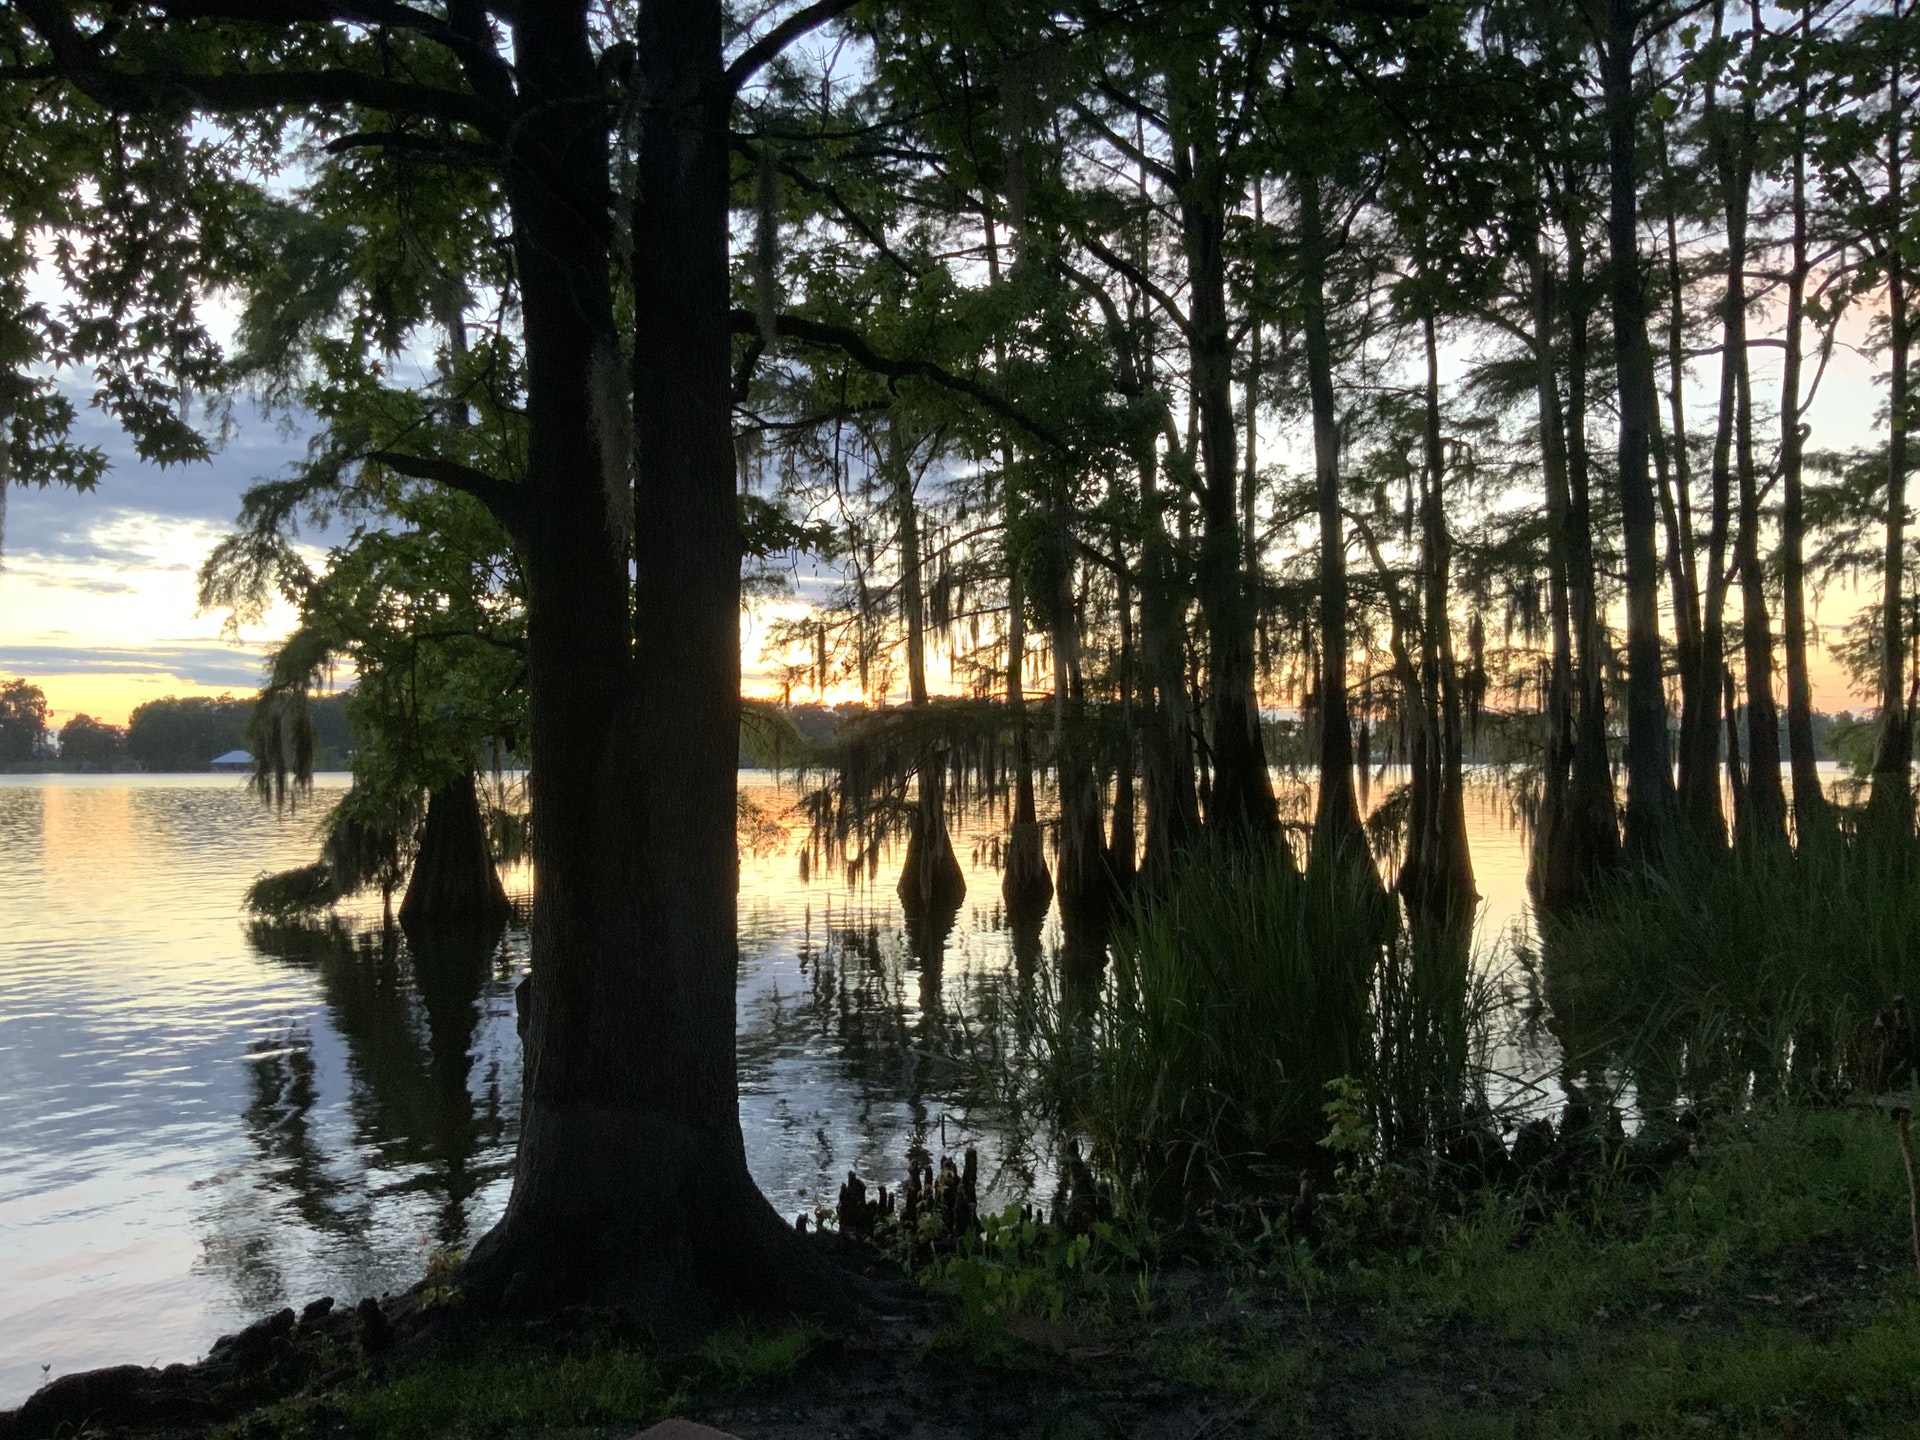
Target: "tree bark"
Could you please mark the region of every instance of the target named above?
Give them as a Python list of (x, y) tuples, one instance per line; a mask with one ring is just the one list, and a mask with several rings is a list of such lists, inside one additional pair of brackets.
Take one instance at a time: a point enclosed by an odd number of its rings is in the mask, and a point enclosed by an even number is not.
[[(1024, 666), (1026, 643), (1025, 611), (1026, 599), (1018, 563), (1010, 551), (1008, 585), (1009, 616), (1007, 694), (1015, 736), (1015, 794), (1002, 891), (1010, 916), (1021, 918), (1042, 916), (1052, 900), (1054, 886), (1045, 862), (1042, 833), (1037, 817), (1032, 760), (1030, 718), (1026, 708)], [(1010, 484), (1007, 501), (1011, 528), (1013, 498)]]
[(1554, 267), (1543, 236), (1536, 233), (1531, 261), (1534, 379), (1548, 527), (1548, 565), (1551, 650), (1546, 698), (1542, 803), (1530, 861), (1530, 887), (1537, 902), (1547, 911), (1566, 907), (1579, 888), (1570, 842), (1570, 787), (1574, 745), (1574, 689), (1571, 601), (1570, 500), (1566, 447), (1556, 361), (1555, 318), (1557, 302)]
[(1348, 662), (1346, 531), (1340, 501), (1339, 434), (1332, 383), (1332, 350), (1327, 326), (1325, 289), (1328, 249), (1319, 178), (1309, 169), (1298, 176), (1301, 239), (1303, 336), (1312, 412), (1319, 536), (1319, 597), (1320, 665), (1319, 686), (1319, 787), (1312, 842), (1316, 853), (1371, 864), (1353, 785), (1353, 757), (1347, 677)]
[(1199, 416), (1203, 482), (1203, 528), (1198, 586), (1208, 637), (1207, 676), (1210, 718), (1211, 786), (1207, 823), (1211, 833), (1235, 842), (1271, 843), (1279, 831), (1278, 813), (1262, 742), (1254, 672), (1254, 612), (1244, 570), (1239, 500), (1240, 480), (1232, 399), (1232, 348), (1226, 302), (1225, 201), (1217, 158), (1202, 154), (1179, 163), (1180, 209), (1189, 282), (1191, 383)]
[(1802, 386), (1805, 297), (1810, 270), (1806, 182), (1810, 62), (1805, 43), (1811, 23), (1811, 7), (1801, 13), (1799, 46), (1795, 55), (1796, 93), (1790, 209), (1792, 217), (1780, 413), (1781, 425), (1783, 621), (1787, 698), (1787, 723), (1795, 834), (1800, 846), (1831, 832), (1835, 817), (1819, 780), (1811, 720), (1812, 710), (1805, 595)]
[(1141, 628), (1141, 661), (1150, 707), (1143, 747), (1143, 777), (1146, 805), (1146, 838), (1142, 869), (1150, 881), (1165, 877), (1195, 840), (1199, 824), (1191, 714), (1184, 674), (1185, 632), (1157, 483), (1157, 460), (1150, 449), (1139, 457), (1145, 531), (1142, 547)]
[(1647, 373), (1646, 298), (1637, 231), (1638, 178), (1632, 68), (1640, 12), (1632, 0), (1608, 0), (1607, 34), (1601, 50), (1609, 145), (1609, 232), (1619, 423), (1618, 465), (1627, 579), (1628, 678), (1627, 797), (1627, 849), (1641, 859), (1651, 858), (1665, 841), (1676, 807), (1668, 739), (1658, 595), (1659, 570), (1655, 540), (1656, 516), (1649, 466), (1651, 381)]
[[(526, 7), (515, 24), (516, 75), (527, 102), (522, 142), (541, 164), (515, 163), (507, 173), (526, 340), (529, 507), (522, 546), (527, 581), (536, 887), (522, 1128), (514, 1186), (501, 1222), (473, 1251), (469, 1288), (515, 1307), (589, 1301), (624, 1305), (673, 1330), (744, 1312), (781, 1313), (837, 1303), (839, 1288), (757, 1189), (746, 1167), (735, 1083), (739, 539), (730, 417), (727, 94), (721, 71), (722, 20), (718, 0), (643, 0), (638, 19), (639, 86), (647, 97), (633, 233), (638, 510), (647, 520), (626, 539), (610, 486), (627, 468), (599, 453), (591, 357), (612, 340), (606, 127), (584, 3)], [(629, 554), (638, 585), (629, 609)]]
[(1063, 960), (1071, 978), (1088, 978), (1104, 965), (1112, 895), (1103, 844), (1100, 789), (1090, 751), (1080, 659), (1080, 637), (1074, 603), (1075, 548), (1071, 528), (1063, 515), (1055, 515), (1057, 545), (1048, 604), (1055, 674), (1055, 749), (1060, 807), (1057, 858), (1057, 888), (1063, 931)]
[(1786, 806), (1779, 765), (1778, 715), (1772, 692), (1773, 651), (1759, 541), (1760, 522), (1746, 325), (1746, 253), (1754, 123), (1754, 91), (1760, 80), (1751, 63), (1734, 134), (1720, 146), (1720, 173), (1724, 195), (1728, 250), (1724, 343), (1734, 365), (1736, 469), (1739, 495), (1739, 521), (1735, 544), (1743, 600), (1742, 633), (1747, 695), (1747, 805), (1743, 838), (1749, 841), (1786, 840)]
[[(946, 755), (938, 742), (928, 742), (917, 760), (916, 800), (897, 892), (910, 918), (919, 921), (935, 915), (951, 918), (965, 896), (966, 886), (944, 817)], [(912, 446), (902, 439), (900, 418), (893, 416), (887, 423), (885, 464), (892, 481), (896, 511), (896, 541), (901, 563), (900, 600), (907, 652), (910, 705), (923, 712), (930, 700), (926, 674), (925, 611), (918, 510), (912, 471)]]
[(403, 926), (497, 925), (511, 909), (493, 861), (473, 775), (469, 773), (432, 791), (413, 868), (398, 916)]
[(1421, 480), (1421, 609), (1418, 725), (1407, 846), (1399, 887), (1411, 910), (1423, 920), (1453, 927), (1470, 923), (1477, 899), (1464, 815), (1461, 696), (1452, 642), (1449, 594), (1451, 546), (1444, 506), (1446, 464), (1439, 400), (1437, 333), (1431, 308), (1421, 317), (1426, 363), (1424, 394), (1424, 468)]
[(1551, 903), (1572, 903), (1584, 895), (1595, 881), (1619, 863), (1620, 842), (1615, 791), (1609, 758), (1604, 683), (1605, 641), (1601, 624), (1597, 574), (1593, 548), (1590, 458), (1587, 429), (1591, 299), (1588, 288), (1584, 219), (1570, 197), (1561, 218), (1567, 245), (1567, 292), (1568, 312), (1566, 438), (1568, 501), (1566, 540), (1578, 710), (1575, 718), (1567, 807), (1566, 860), (1557, 877), (1561, 888)]

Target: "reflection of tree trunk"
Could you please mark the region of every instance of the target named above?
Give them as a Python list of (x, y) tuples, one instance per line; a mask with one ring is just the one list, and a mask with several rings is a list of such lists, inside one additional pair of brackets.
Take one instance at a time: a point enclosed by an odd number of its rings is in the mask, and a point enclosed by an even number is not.
[[(1911, 779), (1913, 730), (1904, 683), (1906, 640), (1904, 629), (1904, 521), (1909, 438), (1911, 328), (1904, 261), (1904, 152), (1904, 78), (1897, 47), (1891, 52), (1887, 141), (1888, 196), (1897, 219), (1888, 236), (1884, 256), (1888, 296), (1890, 357), (1888, 471), (1881, 627), (1880, 726), (1872, 772), (1870, 811), (1878, 832), (1903, 838), (1911, 834), (1913, 817)], [(1895, 35), (1901, 34), (1901, 5), (1896, 0), (1892, 19)]]
[(1656, 514), (1649, 466), (1651, 386), (1647, 373), (1646, 300), (1638, 246), (1635, 100), (1632, 81), (1639, 12), (1632, 0), (1608, 0), (1608, 29), (1601, 53), (1609, 139), (1609, 231), (1619, 415), (1619, 482), (1627, 579), (1628, 677), (1627, 751), (1628, 787), (1627, 825), (1629, 849), (1649, 856), (1664, 838), (1675, 804), (1669, 753), (1659, 617), (1659, 569), (1655, 540)]
[(402, 924), (410, 928), (434, 925), (487, 923), (503, 920), (510, 907), (492, 858), (473, 774), (469, 773), (432, 791), (413, 869), (398, 915)]
[(1812, 714), (1805, 593), (1802, 400), (1802, 348), (1806, 287), (1810, 271), (1806, 182), (1809, 85), (1805, 38), (1812, 17), (1810, 9), (1802, 12), (1800, 50), (1796, 55), (1797, 89), (1791, 198), (1792, 228), (1781, 399), (1781, 420), (1783, 641), (1787, 686), (1787, 723), (1795, 832), (1800, 844), (1830, 832), (1835, 818), (1819, 782), (1811, 719)]
[(470, 1165), (479, 1143), (474, 1106), (469, 1089), (473, 1041), (479, 1018), (479, 1003), (504, 926), (497, 922), (455, 929), (417, 928), (407, 934), (415, 986), (421, 998), (427, 1025), (427, 1055), (436, 1120), (430, 1142), (445, 1173), (446, 1201), (438, 1231), (441, 1244), (456, 1245), (467, 1240), (465, 1203), (480, 1185)]
[(1328, 240), (1321, 211), (1320, 180), (1308, 169), (1299, 175), (1303, 280), (1303, 335), (1312, 407), (1319, 530), (1320, 709), (1319, 790), (1314, 827), (1314, 849), (1328, 855), (1344, 855), (1364, 863), (1368, 858), (1353, 785), (1349, 702), (1347, 690), (1347, 604), (1346, 531), (1340, 504), (1339, 435), (1332, 384), (1332, 354), (1326, 319), (1325, 274)]

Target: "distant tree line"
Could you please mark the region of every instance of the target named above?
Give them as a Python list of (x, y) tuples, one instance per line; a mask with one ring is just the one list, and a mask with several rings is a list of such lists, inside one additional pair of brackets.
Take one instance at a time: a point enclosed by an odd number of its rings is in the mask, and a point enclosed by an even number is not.
[[(59, 768), (108, 769), (119, 767), (155, 772), (205, 772), (216, 757), (247, 745), (249, 724), (257, 702), (254, 697), (166, 697), (141, 704), (122, 727), (78, 713), (55, 732), (49, 729), (47, 700), (43, 687), (19, 676), (0, 683), (0, 764), (19, 766), (56, 759), (52, 742), (57, 734)], [(315, 698), (311, 707), (316, 743), (314, 768), (324, 771), (346, 769), (354, 747), (343, 693)]]

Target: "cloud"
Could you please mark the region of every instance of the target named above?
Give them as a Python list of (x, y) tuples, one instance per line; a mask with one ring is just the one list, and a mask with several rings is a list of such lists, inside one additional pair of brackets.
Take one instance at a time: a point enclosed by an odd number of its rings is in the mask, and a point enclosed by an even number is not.
[(0, 673), (35, 675), (70, 674), (110, 674), (122, 676), (176, 677), (200, 686), (221, 686), (249, 692), (261, 684), (264, 661), (262, 653), (254, 649), (191, 641), (122, 648), (38, 643), (0, 644)]

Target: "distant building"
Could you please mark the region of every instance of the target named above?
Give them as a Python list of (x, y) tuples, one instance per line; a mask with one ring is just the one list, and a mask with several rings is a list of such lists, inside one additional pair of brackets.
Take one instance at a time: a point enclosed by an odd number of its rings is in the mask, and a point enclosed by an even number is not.
[(236, 749), (216, 757), (209, 766), (212, 771), (222, 773), (248, 773), (255, 767), (253, 758), (248, 751)]

